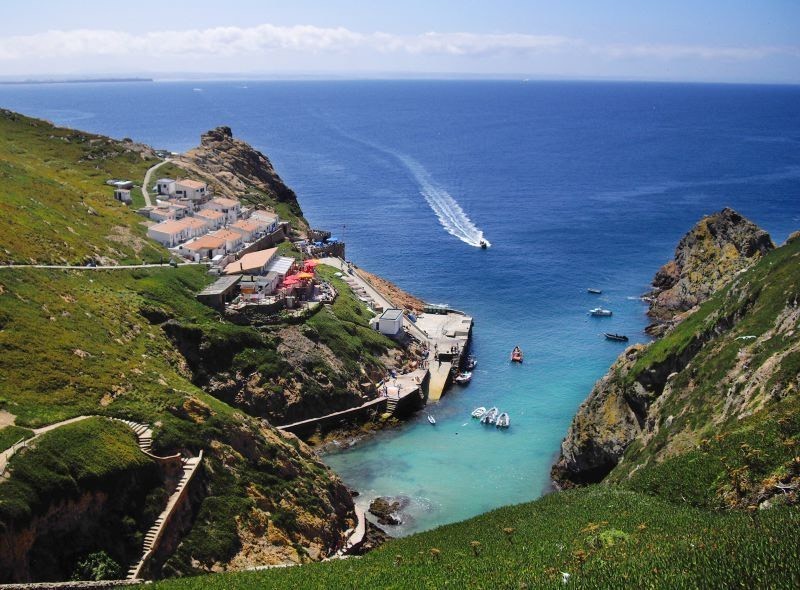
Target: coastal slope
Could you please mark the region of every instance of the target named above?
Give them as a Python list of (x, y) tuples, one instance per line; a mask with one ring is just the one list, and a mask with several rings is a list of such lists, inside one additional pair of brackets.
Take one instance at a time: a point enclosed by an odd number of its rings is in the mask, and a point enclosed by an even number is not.
[[(692, 305), (692, 309), (683, 313), (660, 340), (650, 344), (630, 346), (596, 385), (579, 409), (562, 444), (560, 457), (552, 469), (555, 481), (562, 486), (599, 482), (610, 474), (633, 473), (645, 466), (688, 451), (720, 433), (737, 427), (741, 421), (751, 416), (769, 423), (776, 408), (795, 403), (797, 390), (798, 320), (797, 286), (800, 282), (800, 269), (796, 239), (775, 251), (767, 234), (728, 209), (702, 221), (681, 241), (680, 258), (695, 269), (701, 254), (690, 250), (705, 247), (704, 240), (695, 240), (718, 220), (738, 220), (739, 229), (726, 234), (745, 238), (732, 245), (717, 243), (719, 266), (716, 272), (694, 270), (700, 277), (690, 282), (685, 276), (674, 282), (687, 297), (670, 308), (676, 310)], [(657, 300), (658, 314), (664, 309), (658, 301), (673, 301), (674, 291), (668, 299)], [(752, 262), (745, 271), (743, 257)], [(733, 256), (734, 250), (751, 256)], [(704, 303), (694, 305), (710, 295)], [(664, 273), (660, 270), (656, 283)]]
[[(303, 442), (272, 427), (240, 392), (214, 386), (243, 378), (275, 396), (274, 424), (291, 412), (281, 379), (294, 378), (285, 389), (300, 399), (293, 411), (301, 415), (360, 402), (362, 371), (382, 374), (395, 345), (367, 327), (365, 306), (342, 286), (339, 307), (262, 329), (247, 323), (236, 325), (196, 300), (195, 295), (214, 280), (203, 266), (139, 268), (141, 262), (167, 260), (171, 253), (146, 238), (143, 217), (113, 198), (109, 177), (142, 183), (145, 171), (159, 161), (147, 146), (67, 129), (4, 110), (0, 114), (0, 163), (8, 181), (0, 185), (4, 261), (17, 263), (0, 274), (0, 452), (31, 435), (32, 430), (81, 416), (114, 417), (148, 425), (152, 431), (152, 453), (160, 457), (205, 457), (189, 496), (189, 510), (171, 535), (170, 550), (158, 562), (154, 576), (188, 574), (321, 559), (334, 553), (356, 523), (351, 493)], [(141, 556), (134, 552), (168, 500), (169, 477), (149, 472), (152, 466), (135, 446), (119, 446), (117, 455), (105, 430), (92, 427), (94, 419), (75, 427), (82, 453), (97, 460), (83, 471), (59, 458), (59, 444), (70, 444), (67, 430), (55, 429), (9, 459), (0, 482), (0, 544), (13, 551), (0, 551), (0, 582), (69, 579), (94, 555), (123, 572)], [(240, 141), (231, 148), (236, 156), (224, 163), (230, 175), (219, 186), (255, 188), (250, 204), (298, 207), (295, 199), (262, 155)], [(30, 263), (84, 265), (88, 260), (110, 266), (128, 262), (138, 267), (113, 269), (33, 268)], [(207, 137), (205, 150), (228, 149)], [(208, 176), (220, 172), (210, 151)], [(283, 331), (303, 334), (303, 342), (295, 343)], [(121, 486), (130, 492), (111, 496)], [(181, 174), (191, 172), (171, 163)]]

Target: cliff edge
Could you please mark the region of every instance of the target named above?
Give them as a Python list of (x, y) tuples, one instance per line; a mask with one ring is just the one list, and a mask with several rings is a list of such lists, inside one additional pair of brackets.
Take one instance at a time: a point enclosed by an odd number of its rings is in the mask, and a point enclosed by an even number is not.
[[(304, 218), (295, 192), (287, 186), (275, 170), (270, 160), (261, 152), (255, 149), (245, 142), (234, 138), (230, 127), (220, 126), (202, 134), (200, 145), (177, 157), (175, 163), (188, 171), (206, 179), (217, 195), (265, 204), (274, 209), (284, 218), (292, 221), (296, 229), (307, 230), (307, 223)], [(251, 193), (248, 199), (245, 193)]]
[(651, 302), (648, 315), (654, 322), (646, 332), (659, 337), (671, 325), (680, 320), (680, 315), (702, 302), (737, 274), (750, 266), (775, 247), (768, 233), (732, 209), (726, 208), (703, 218), (680, 240), (673, 259), (661, 267), (656, 274), (652, 283), (654, 289), (644, 296)]
[[(656, 312), (668, 314), (695, 304), (691, 311), (684, 311), (660, 341), (629, 347), (591, 391), (573, 419), (551, 474), (561, 488), (598, 482), (610, 475), (615, 480), (631, 477), (638, 470), (695, 449), (704, 441), (740, 427), (743, 420), (755, 420), (758, 427), (772, 422), (777, 408), (797, 403), (800, 339), (799, 322), (800, 244), (796, 239), (775, 250), (767, 234), (728, 208), (718, 214), (705, 218), (681, 240), (674, 265), (666, 272), (659, 271), (664, 289), (655, 306)], [(741, 270), (750, 261), (750, 269)]]

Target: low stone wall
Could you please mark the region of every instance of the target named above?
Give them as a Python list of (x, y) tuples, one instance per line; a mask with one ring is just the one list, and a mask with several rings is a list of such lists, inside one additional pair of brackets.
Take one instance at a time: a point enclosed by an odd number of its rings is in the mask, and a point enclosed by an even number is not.
[(273, 247), (282, 242), (288, 237), (290, 228), (288, 223), (285, 222), (280, 224), (275, 231), (262, 237), (237, 253), (239, 258), (245, 254), (262, 250)]
[(289, 425), (278, 427), (280, 429), (294, 434), (301, 438), (308, 438), (318, 430), (324, 433), (340, 426), (361, 424), (386, 411), (387, 403), (386, 398), (380, 398), (369, 404), (320, 417)]

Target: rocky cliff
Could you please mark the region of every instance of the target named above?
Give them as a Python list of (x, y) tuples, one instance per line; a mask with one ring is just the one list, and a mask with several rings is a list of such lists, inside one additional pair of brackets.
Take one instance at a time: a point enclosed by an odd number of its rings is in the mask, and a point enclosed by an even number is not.
[[(776, 404), (793, 403), (797, 399), (800, 350), (800, 288), (800, 244), (796, 239), (774, 251), (768, 236), (728, 209), (704, 220), (681, 241), (674, 266), (682, 271), (660, 284), (676, 298), (664, 297), (656, 307), (658, 313), (681, 309), (711, 295), (706, 302), (681, 316), (681, 321), (654, 343), (629, 347), (596, 385), (578, 411), (568, 431), (552, 473), (557, 484), (563, 487), (598, 482), (612, 474), (616, 480), (623, 471), (629, 475), (645, 465), (652, 465), (695, 448), (705, 439), (736, 427), (744, 418), (766, 416)], [(729, 245), (720, 241), (721, 232), (737, 241)], [(760, 260), (743, 272), (741, 266), (754, 257)], [(711, 268), (711, 261), (719, 259), (721, 268)], [(737, 218), (738, 231), (730, 224)]]
[[(296, 229), (305, 230), (307, 226), (294, 191), (286, 185), (277, 173), (269, 159), (263, 154), (245, 142), (234, 138), (231, 129), (225, 126), (221, 126), (202, 134), (199, 146), (176, 158), (175, 163), (190, 172), (207, 180), (215, 194), (274, 207), (285, 219), (289, 211)], [(255, 193), (248, 197), (246, 193)]]
[(726, 208), (701, 220), (681, 239), (676, 249), (674, 258), (659, 269), (652, 283), (654, 290), (646, 295), (650, 302), (648, 314), (655, 322), (647, 331), (654, 335), (661, 335), (668, 326), (680, 319), (679, 314), (688, 311), (706, 299), (739, 272), (747, 268), (775, 247), (768, 233), (730, 208)]

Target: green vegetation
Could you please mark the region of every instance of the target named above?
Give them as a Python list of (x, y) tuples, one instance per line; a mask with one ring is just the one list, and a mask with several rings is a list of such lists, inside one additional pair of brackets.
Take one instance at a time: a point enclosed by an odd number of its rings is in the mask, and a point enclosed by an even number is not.
[(104, 183), (109, 179), (128, 179), (140, 184), (147, 168), (157, 161), (147, 153), (134, 149), (134, 145), (83, 132), (55, 127), (47, 122), (0, 110), (0, 176), (2, 180), (0, 206), (0, 233), (3, 237), (0, 262), (27, 263), (83, 264), (90, 259), (106, 259), (126, 263), (157, 260), (167, 252), (157, 244), (147, 239), (142, 220), (132, 208), (114, 200), (112, 188)]
[(83, 489), (104, 485), (111, 486), (115, 477), (133, 472), (152, 470), (154, 462), (139, 450), (134, 433), (124, 424), (100, 418), (91, 418), (70, 424), (42, 435), (29, 447), (18, 452), (9, 462), (10, 478), (0, 486), (0, 523), (24, 523), (32, 516), (59, 498), (77, 497)]
[(0, 452), (9, 448), (21, 440), (29, 438), (33, 436), (33, 432), (28, 429), (12, 425), (0, 429)]
[(89, 554), (85, 559), (79, 561), (71, 579), (81, 581), (86, 580), (95, 581), (120, 579), (125, 575), (120, 565), (115, 561), (104, 551)]
[(550, 495), (531, 503), (502, 508), (464, 522), (443, 527), (389, 543), (361, 558), (291, 568), (164, 581), (155, 585), (158, 590), (250, 588), (519, 588), (564, 587), (562, 571), (569, 574), (569, 587), (592, 588), (714, 588), (795, 587), (800, 579), (800, 546), (788, 541), (799, 532), (795, 511), (778, 508), (752, 516), (741, 512), (716, 514), (617, 489), (596, 487)]
[(376, 369), (381, 365), (377, 357), (396, 346), (393, 341), (370, 327), (369, 320), (374, 315), (354, 294), (349, 286), (342, 280), (334, 276), (336, 269), (326, 265), (319, 265), (316, 270), (319, 276), (332, 284), (339, 294), (335, 302), (328, 308), (324, 309), (309, 319), (306, 324), (308, 328), (306, 335), (327, 345), (351, 372), (358, 371), (359, 366), (369, 369)]
[(276, 212), (282, 220), (289, 221), (294, 228), (308, 227), (308, 222), (304, 217), (299, 205), (295, 202), (291, 203), (281, 202), (262, 191), (251, 188), (249, 194), (242, 195), (240, 200), (246, 205), (262, 205)]

